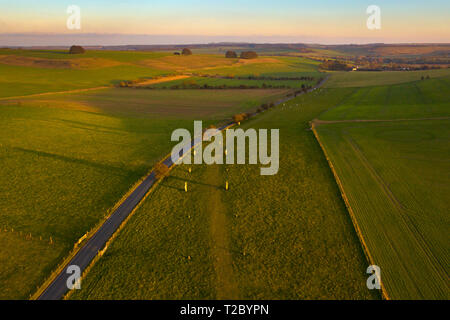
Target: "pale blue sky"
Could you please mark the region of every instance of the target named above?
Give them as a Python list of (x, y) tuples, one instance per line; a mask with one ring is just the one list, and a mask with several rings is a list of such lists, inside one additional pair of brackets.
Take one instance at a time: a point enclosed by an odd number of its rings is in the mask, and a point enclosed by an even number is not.
[[(153, 35), (144, 39), (148, 42), (161, 41), (156, 35), (170, 35), (167, 39), (175, 38), (191, 42), (196, 38), (201, 42), (221, 41), (225, 39), (234, 39), (243, 41), (292, 42), (340, 43), (348, 42), (362, 43), (373, 42), (450, 42), (450, 1), (438, 0), (419, 1), (415, 0), (376, 0), (372, 1), (358, 0), (354, 1), (342, 0), (279, 0), (275, 1), (261, 0), (215, 0), (211, 1), (199, 0), (168, 0), (160, 1), (130, 0), (126, 1), (112, 0), (48, 0), (30, 1), (16, 0), (12, 1), (0, 0), (0, 34), (17, 33), (42, 33), (80, 35), (97, 34), (98, 43), (103, 44), (111, 40), (104, 34)], [(367, 30), (366, 25), (366, 8), (373, 3), (381, 8), (381, 30)], [(75, 31), (66, 29), (67, 7), (73, 4), (81, 8), (81, 30)]]

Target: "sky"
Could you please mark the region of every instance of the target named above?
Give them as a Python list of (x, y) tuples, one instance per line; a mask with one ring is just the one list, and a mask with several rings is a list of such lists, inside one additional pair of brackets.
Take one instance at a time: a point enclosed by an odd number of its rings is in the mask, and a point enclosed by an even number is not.
[[(307, 0), (226, 0), (165, 0), (161, 1), (149, 0), (37, 0), (33, 1), (13, 0), (0, 0), (0, 45), (67, 45), (77, 40), (79, 44), (91, 45), (200, 43), (223, 42), (321, 43), (326, 44), (383, 42), (388, 43), (411, 42), (415, 43), (450, 42), (450, 0), (407, 0)], [(369, 16), (365, 11), (369, 5), (377, 5), (381, 11), (381, 30), (368, 30), (366, 23)], [(67, 7), (76, 4), (81, 10), (81, 30), (71, 30), (67, 29)]]

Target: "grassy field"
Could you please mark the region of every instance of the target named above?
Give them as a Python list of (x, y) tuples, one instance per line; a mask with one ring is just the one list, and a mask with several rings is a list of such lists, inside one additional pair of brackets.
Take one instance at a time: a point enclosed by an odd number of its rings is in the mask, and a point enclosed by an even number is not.
[(402, 84), (352, 88), (350, 94), (341, 102), (320, 116), (321, 120), (340, 120), (363, 119), (394, 119), (417, 118), (444, 117), (450, 116), (450, 110), (449, 105), (450, 101), (447, 93), (450, 87), (450, 77), (428, 79)]
[(239, 91), (239, 95), (227, 90), (206, 94), (197, 90), (189, 90), (168, 95), (149, 90), (105, 89), (74, 94), (58, 94), (19, 100), (3, 101), (0, 105), (0, 120), (2, 131), (0, 138), (0, 204), (1, 208), (0, 223), (0, 246), (9, 250), (3, 250), (0, 256), (0, 286), (7, 289), (0, 292), (0, 298), (27, 298), (73, 246), (75, 242), (103, 218), (111, 207), (163, 156), (169, 152), (172, 144), (170, 137), (171, 131), (177, 128), (192, 128), (192, 119), (204, 119), (207, 124), (230, 118), (236, 112), (242, 112), (281, 95), (281, 90)]
[(221, 120), (230, 118), (233, 114), (255, 108), (264, 102), (277, 100), (286, 95), (288, 91), (284, 89), (248, 90), (173, 90), (169, 92), (165, 90), (153, 90), (122, 88), (105, 88), (105, 89), (75, 93), (57, 94), (49, 96), (33, 97), (5, 102), (10, 104), (25, 103), (32, 106), (58, 108), (75, 109), (90, 112), (104, 113), (122, 116), (127, 116), (144, 118), (191, 119), (200, 119)]
[[(244, 127), (280, 129), (280, 172), (274, 176), (260, 176), (258, 165), (194, 166), (190, 175), (186, 165), (176, 167), (168, 178), (163, 181), (135, 213), (82, 283), (82, 289), (71, 295), (73, 299), (182, 299), (232, 298), (255, 299), (363, 299), (378, 298), (377, 293), (366, 289), (366, 261), (333, 177), (308, 125), (308, 121), (342, 99), (348, 92), (344, 89), (339, 92), (329, 90), (321, 94), (313, 93), (299, 97), (247, 123)], [(230, 191), (224, 191), (226, 180), (230, 181)], [(184, 181), (188, 181), (188, 193), (184, 192)]]
[(319, 76), (318, 68), (319, 62), (305, 58), (297, 57), (261, 57), (253, 60), (240, 60), (239, 64), (226, 67), (212, 68), (202, 70), (197, 73), (208, 75), (221, 75), (226, 76), (230, 75), (239, 76), (269, 76), (276, 77), (280, 76), (289, 77), (312, 76)]
[[(150, 86), (156, 88), (169, 88), (176, 85), (182, 87), (188, 87), (191, 85), (197, 85), (202, 86), (206, 84), (210, 86), (238, 86), (242, 85), (251, 86), (256, 86), (260, 88), (266, 86), (271, 86), (275, 87), (284, 86), (288, 88), (300, 88), (304, 85), (309, 85), (313, 86), (317, 81), (292, 80), (261, 80), (239, 79), (225, 79), (221, 78), (201, 77), (189, 77), (191, 78), (158, 83)], [(317, 80), (319, 77), (316, 77)]]
[(445, 77), (450, 75), (450, 69), (439, 69), (435, 70), (413, 71), (392, 71), (378, 72), (366, 71), (344, 72), (331, 72), (331, 76), (324, 86), (328, 88), (339, 87), (360, 87), (384, 85), (389, 85), (408, 82), (419, 81), (423, 75), (425, 77), (436, 78)]
[(310, 60), (302, 58), (261, 58), (253, 60), (225, 59), (222, 55), (207, 55), (175, 56), (171, 53), (156, 52), (100, 51), (88, 51), (82, 55), (71, 55), (64, 51), (22, 50), (0, 49), (0, 72), (3, 76), (0, 80), (0, 98), (19, 96), (48, 92), (54, 92), (114, 85), (124, 80), (131, 80), (183, 73), (233, 73), (241, 75), (251, 74), (295, 76), (308, 75), (317, 75), (317, 66)]
[(450, 148), (449, 150), (450, 120), (385, 122), (375, 123), (347, 123), (320, 125), (318, 131), (340, 179), (365, 241), (376, 265), (380, 266), (382, 280), (390, 297), (396, 299), (449, 299), (448, 270), (450, 255), (448, 240), (448, 226), (450, 221), (447, 214), (450, 208), (447, 200), (449, 196)]

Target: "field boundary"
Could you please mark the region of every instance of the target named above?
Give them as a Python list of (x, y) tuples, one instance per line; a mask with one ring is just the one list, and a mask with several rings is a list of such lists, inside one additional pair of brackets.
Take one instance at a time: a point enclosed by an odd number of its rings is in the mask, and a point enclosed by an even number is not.
[(310, 122), (316, 127), (320, 125), (327, 124), (347, 123), (351, 123), (384, 122), (394, 122), (415, 121), (437, 120), (449, 120), (450, 118), (450, 117), (433, 117), (429, 118), (411, 118), (389, 119), (360, 119), (338, 120), (325, 120), (315, 119)]
[[(320, 139), (318, 134), (316, 130), (316, 122), (311, 120), (311, 129), (324, 154), (330, 168), (332, 172), (341, 194), (341, 196), (349, 213), (351, 220), (361, 244), (366, 258), (370, 265), (374, 265), (373, 259), (367, 246), (358, 223), (355, 215), (347, 197), (340, 179), (324, 146)], [(381, 286), (381, 292), (384, 299), (391, 300), (382, 281), (380, 277), (378, 279)]]
[(97, 87), (87, 88), (82, 89), (78, 89), (63, 91), (48, 92), (32, 94), (28, 95), (21, 96), (5, 97), (1, 97), (0, 100), (1, 101), (15, 100), (35, 97), (51, 95), (56, 94), (64, 94), (77, 93), (91, 91), (113, 88), (113, 86), (101, 86)]

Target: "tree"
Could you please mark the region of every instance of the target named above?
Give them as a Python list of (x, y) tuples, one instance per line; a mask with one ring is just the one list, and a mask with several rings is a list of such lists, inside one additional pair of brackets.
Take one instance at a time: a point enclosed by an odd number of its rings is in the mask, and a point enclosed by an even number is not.
[(154, 170), (156, 179), (158, 179), (162, 178), (168, 174), (169, 170), (169, 168), (164, 163), (160, 162), (156, 164)]
[(226, 58), (237, 58), (237, 55), (235, 51), (227, 51), (225, 55)]
[(192, 51), (190, 49), (186, 48), (185, 47), (182, 51), (182, 55), (187, 55), (185, 56), (189, 55), (192, 55)]
[(247, 114), (243, 113), (239, 114), (237, 114), (233, 116), (233, 120), (235, 123), (239, 123), (246, 119), (247, 118)]
[(258, 57), (257, 53), (253, 51), (245, 51), (241, 52), (240, 58), (243, 59), (254, 59)]
[(69, 51), (70, 54), (81, 54), (85, 53), (85, 49), (83, 47), (75, 45), (71, 46), (71, 47)]

